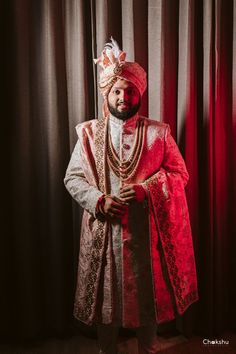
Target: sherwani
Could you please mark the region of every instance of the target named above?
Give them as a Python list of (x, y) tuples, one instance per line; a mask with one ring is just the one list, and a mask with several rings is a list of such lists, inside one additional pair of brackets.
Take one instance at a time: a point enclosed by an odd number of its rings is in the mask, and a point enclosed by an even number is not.
[[(78, 277), (74, 311), (75, 317), (88, 324), (95, 322), (120, 325), (127, 327), (138, 327), (158, 322), (159, 323), (173, 319), (177, 313), (182, 314), (190, 304), (198, 299), (195, 264), (188, 212), (184, 189), (188, 176), (184, 162), (176, 144), (170, 134), (169, 125), (136, 115), (124, 122), (112, 116), (106, 119), (88, 121), (77, 125), (78, 141), (72, 154), (65, 178), (65, 185), (73, 197), (84, 209), (81, 231)], [(131, 203), (123, 217), (110, 221), (97, 219), (96, 207), (99, 197), (109, 193), (118, 196), (121, 185), (132, 183), (143, 185), (147, 196), (143, 203)], [(107, 165), (107, 137), (110, 133), (113, 146), (121, 160), (127, 160), (132, 151), (138, 124), (141, 120), (144, 125), (143, 143), (135, 173), (124, 182), (121, 177), (116, 175)]]

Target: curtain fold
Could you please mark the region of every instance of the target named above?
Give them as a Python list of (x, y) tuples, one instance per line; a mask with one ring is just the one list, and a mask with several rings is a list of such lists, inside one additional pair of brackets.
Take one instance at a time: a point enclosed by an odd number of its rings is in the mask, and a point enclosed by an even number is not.
[(5, 36), (3, 52), (5, 88), (5, 111), (4, 115), (6, 158), (8, 185), (4, 199), (4, 209), (1, 276), (5, 285), (2, 292), (2, 317), (0, 325), (2, 335), (12, 337), (31, 337), (69, 330), (71, 325), (78, 252), (81, 210), (71, 199), (64, 188), (63, 179), (70, 155), (76, 141), (75, 125), (101, 115), (102, 99), (96, 86), (99, 69), (94, 66), (93, 59), (99, 56), (104, 44), (112, 35), (127, 53), (127, 60), (137, 60), (148, 73), (148, 89), (143, 100), (141, 113), (154, 119), (168, 123), (185, 159), (190, 176), (187, 192), (199, 280), (200, 300), (174, 325), (185, 334), (200, 333), (208, 335), (236, 329), (236, 286), (234, 281), (236, 274), (235, 252), (236, 248), (235, 232), (236, 126), (236, 0), (142, 0), (86, 0), (43, 0), (38, 2), (13, 0), (1, 6), (1, 14)]

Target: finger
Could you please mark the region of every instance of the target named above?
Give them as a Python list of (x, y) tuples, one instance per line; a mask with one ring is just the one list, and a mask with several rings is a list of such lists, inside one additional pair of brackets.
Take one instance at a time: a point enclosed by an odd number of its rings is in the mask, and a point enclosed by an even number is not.
[(123, 202), (120, 198), (116, 197), (113, 197), (113, 202), (117, 205), (119, 205), (123, 207), (124, 204), (125, 206), (124, 200)]
[(119, 198), (115, 199), (118, 201), (113, 201), (112, 205), (114, 205), (118, 207), (119, 205), (120, 208), (124, 208), (126, 204), (121, 198), (117, 199)]
[(121, 195), (122, 194), (126, 194), (135, 193), (135, 190), (133, 189), (129, 189), (131, 190), (123, 191), (119, 194)]
[(113, 204), (114, 205), (110, 204), (109, 205), (105, 205), (104, 208), (104, 212), (108, 214), (113, 211), (123, 212), (123, 210), (122, 206), (118, 204), (117, 206)]
[(125, 186), (121, 188), (120, 187), (120, 192), (125, 192), (130, 190), (133, 189), (133, 185), (127, 185)]
[(129, 197), (124, 197), (123, 200), (128, 203), (129, 202), (137, 199), (136, 198), (135, 196), (127, 196)]
[(128, 207), (124, 208), (118, 208), (115, 206), (111, 206), (109, 210), (109, 211), (121, 213), (125, 213), (125, 212), (127, 208)]
[(125, 209), (121, 209), (123, 210), (119, 209), (111, 208), (108, 210), (108, 213), (111, 212), (114, 214), (119, 215), (123, 215), (127, 212), (127, 208)]
[(115, 201), (119, 202), (119, 198), (115, 195), (109, 195), (105, 198), (113, 201)]
[(111, 203), (110, 207), (113, 208), (113, 207), (118, 209), (122, 210), (126, 208), (125, 202), (121, 200), (121, 201), (122, 202), (118, 203), (114, 201)]
[(135, 191), (133, 190), (129, 190), (131, 191), (122, 192), (120, 195), (121, 199), (122, 198), (130, 196), (135, 196)]
[(108, 212), (116, 213), (120, 213), (121, 214), (125, 212), (125, 209), (121, 208), (117, 208), (113, 206), (111, 206), (108, 210)]
[(120, 209), (123, 208), (124, 208), (125, 204), (125, 202), (119, 199), (120, 200), (116, 201), (113, 199), (110, 200), (106, 202), (108, 203), (105, 203), (107, 207), (108, 211), (112, 206), (114, 206)]

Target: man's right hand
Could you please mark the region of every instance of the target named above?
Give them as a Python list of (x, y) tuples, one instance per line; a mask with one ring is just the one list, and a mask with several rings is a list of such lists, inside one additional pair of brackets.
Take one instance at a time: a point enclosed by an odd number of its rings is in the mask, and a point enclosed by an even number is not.
[(105, 202), (103, 208), (106, 217), (107, 216), (113, 218), (120, 218), (124, 215), (127, 210), (128, 204), (122, 201), (117, 197), (113, 195), (107, 195), (109, 196), (105, 196)]

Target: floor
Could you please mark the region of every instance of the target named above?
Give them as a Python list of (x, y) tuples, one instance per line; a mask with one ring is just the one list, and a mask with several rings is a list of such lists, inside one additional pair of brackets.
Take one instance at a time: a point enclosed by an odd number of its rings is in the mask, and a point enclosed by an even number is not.
[[(0, 345), (0, 354), (97, 354), (98, 352), (95, 339), (77, 335), (69, 338), (60, 339), (54, 338), (40, 342), (36, 342), (32, 344), (18, 346), (14, 345)], [(222, 338), (218, 338), (218, 340), (223, 339), (230, 343), (226, 344), (216, 344), (212, 343), (207, 345), (203, 345), (203, 339), (199, 337), (195, 337), (188, 339), (180, 335), (170, 338), (158, 337), (160, 346), (158, 354), (206, 354), (236, 354), (236, 334), (225, 334)], [(138, 354), (137, 347), (137, 341), (135, 337), (126, 338), (119, 337), (119, 352), (122, 354)]]

